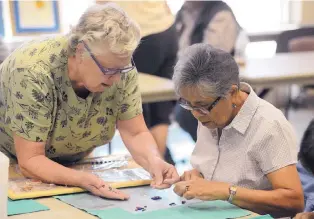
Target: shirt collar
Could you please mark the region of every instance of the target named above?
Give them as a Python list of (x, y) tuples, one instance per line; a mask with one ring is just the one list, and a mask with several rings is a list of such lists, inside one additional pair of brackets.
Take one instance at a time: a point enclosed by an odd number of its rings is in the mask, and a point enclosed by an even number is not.
[(245, 83), (240, 83), (240, 90), (249, 93), (249, 94), (246, 100), (238, 113), (229, 125), (224, 128), (224, 129), (228, 129), (233, 128), (239, 132), (243, 135), (246, 131), (249, 126), (256, 111), (259, 105), (260, 99), (253, 90), (251, 86), (249, 84)]

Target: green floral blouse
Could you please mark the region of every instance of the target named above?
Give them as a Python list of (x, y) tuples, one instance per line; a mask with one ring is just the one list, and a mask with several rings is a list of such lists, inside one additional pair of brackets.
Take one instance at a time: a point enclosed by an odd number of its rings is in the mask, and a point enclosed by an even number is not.
[(72, 87), (67, 70), (67, 40), (65, 36), (60, 36), (39, 40), (35, 40), (23, 45), (11, 54), (0, 66), (0, 86), (1, 90), (0, 107), (0, 150), (9, 156), (16, 155), (13, 140), (13, 133), (27, 140), (35, 142), (46, 142), (46, 157), (64, 160), (75, 159), (86, 153), (95, 147), (102, 145), (110, 141), (114, 134), (117, 120), (128, 120), (142, 113), (141, 98), (138, 83), (138, 72), (134, 70), (122, 76), (120, 82), (107, 89), (102, 93), (90, 93), (86, 100), (78, 97)]

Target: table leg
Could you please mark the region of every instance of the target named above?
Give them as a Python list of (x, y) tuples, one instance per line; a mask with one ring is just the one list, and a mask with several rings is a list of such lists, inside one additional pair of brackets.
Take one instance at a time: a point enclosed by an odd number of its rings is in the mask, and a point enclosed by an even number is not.
[(292, 90), (292, 85), (289, 85), (288, 92), (288, 101), (285, 108), (284, 112), (285, 116), (287, 119), (288, 121), (289, 117), (289, 111), (292, 104), (292, 100), (291, 96)]
[(112, 142), (111, 140), (108, 144), (108, 154), (111, 155), (112, 153)]
[(271, 88), (265, 88), (257, 95), (261, 98), (264, 99), (264, 98), (271, 90)]

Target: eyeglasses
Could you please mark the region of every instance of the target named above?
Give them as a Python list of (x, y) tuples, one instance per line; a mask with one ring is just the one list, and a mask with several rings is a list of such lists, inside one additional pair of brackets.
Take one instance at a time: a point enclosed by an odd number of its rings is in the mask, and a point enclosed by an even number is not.
[(111, 75), (120, 74), (118, 73), (124, 74), (129, 72), (135, 68), (135, 64), (132, 58), (131, 61), (132, 66), (127, 67), (123, 68), (107, 68), (103, 67), (92, 53), (90, 48), (88, 46), (84, 41), (79, 41), (82, 42), (84, 46), (88, 52), (91, 57), (102, 72), (105, 75)]
[(179, 102), (180, 106), (187, 110), (192, 111), (196, 111), (202, 114), (207, 115), (208, 115), (213, 108), (217, 105), (221, 98), (222, 97), (217, 97), (213, 103), (208, 107), (195, 107), (190, 105), (187, 101), (182, 98), (180, 98), (178, 102)]

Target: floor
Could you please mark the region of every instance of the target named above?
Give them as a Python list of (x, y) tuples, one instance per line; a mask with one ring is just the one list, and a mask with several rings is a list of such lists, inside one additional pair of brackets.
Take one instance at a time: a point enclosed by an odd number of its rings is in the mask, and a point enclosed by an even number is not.
[[(189, 159), (194, 147), (194, 142), (190, 136), (184, 131), (174, 122), (170, 127), (169, 131), (168, 140), (168, 144), (173, 157), (176, 162), (176, 166), (180, 174), (187, 170), (191, 168), (189, 163)], [(290, 110), (289, 115), (289, 120), (294, 127), (298, 138), (298, 144), (300, 143), (304, 132), (307, 127), (309, 123), (314, 117), (314, 108), (310, 108), (307, 109)], [(112, 142), (112, 154), (119, 154), (128, 152), (123, 143), (118, 133), (114, 138)], [(108, 146), (103, 146), (98, 149), (100, 153), (101, 150), (101, 154), (108, 153)]]

